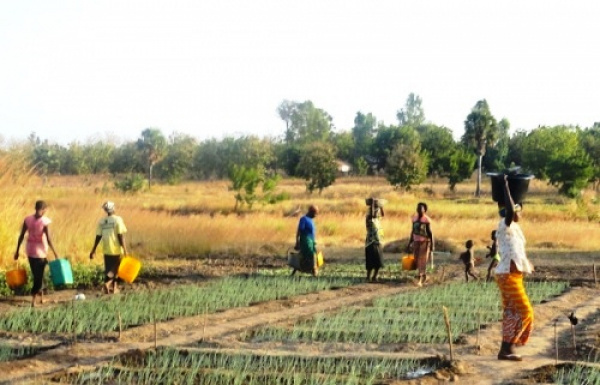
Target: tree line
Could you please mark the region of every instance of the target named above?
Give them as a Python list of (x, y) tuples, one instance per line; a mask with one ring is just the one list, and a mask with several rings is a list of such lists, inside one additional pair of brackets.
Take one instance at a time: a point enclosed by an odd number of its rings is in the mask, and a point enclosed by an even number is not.
[[(300, 102), (285, 100), (275, 109), (286, 127), (279, 138), (263, 138), (251, 135), (199, 141), (190, 135), (174, 133), (167, 137), (159, 128), (146, 128), (137, 140), (120, 144), (99, 140), (85, 144), (74, 142), (63, 146), (41, 138), (32, 132), (22, 149), (37, 172), (44, 175), (113, 174), (116, 179), (115, 185), (122, 190), (136, 190), (157, 180), (173, 184), (186, 180), (231, 179), (237, 205), (252, 205), (258, 198), (277, 199), (272, 194), (278, 179), (284, 176), (304, 178), (308, 192), (321, 191), (333, 183), (338, 175), (338, 161), (348, 162), (354, 175), (384, 175), (391, 184), (403, 189), (409, 189), (420, 184), (428, 177), (447, 178), (450, 190), (477, 171), (478, 179), (476, 195), (480, 193), (481, 174), (486, 171), (500, 171), (518, 166), (555, 186), (566, 196), (575, 197), (585, 188), (591, 185), (597, 189), (600, 179), (600, 122), (588, 128), (569, 126), (541, 126), (528, 131), (520, 130), (510, 134), (510, 124), (506, 117), (497, 121), (485, 99), (477, 102), (465, 118), (463, 136), (455, 141), (450, 129), (426, 121), (421, 97), (411, 93), (397, 115), (397, 124), (386, 125), (370, 113), (356, 112), (353, 127), (347, 130), (337, 130), (330, 115), (309, 101)], [(261, 186), (263, 193), (259, 198), (257, 190)], [(11, 147), (3, 151), (16, 151)]]

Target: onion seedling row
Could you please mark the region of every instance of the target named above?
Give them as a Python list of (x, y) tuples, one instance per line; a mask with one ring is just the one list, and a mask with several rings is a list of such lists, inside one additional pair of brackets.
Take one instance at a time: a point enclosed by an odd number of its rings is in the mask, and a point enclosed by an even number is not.
[(83, 301), (74, 301), (50, 309), (30, 308), (16, 310), (0, 317), (0, 330), (11, 332), (50, 333), (58, 334), (63, 333), (91, 334), (96, 335), (118, 330), (118, 313), (121, 317), (123, 328), (188, 316), (210, 313), (236, 307), (247, 306), (258, 302), (279, 299), (339, 287), (345, 287), (359, 282), (358, 280), (343, 278), (293, 279), (286, 277), (249, 276), (251, 277), (227, 277), (203, 286), (184, 285), (174, 288), (140, 292)]
[[(501, 305), (496, 285), (474, 284), (448, 284), (374, 300), (373, 306), (348, 308), (334, 314), (319, 314), (308, 320), (300, 321), (291, 328), (273, 326), (260, 329), (247, 334), (243, 338), (258, 342), (273, 341), (308, 342), (312, 341), (327, 342), (342, 342), (390, 344), (395, 343), (446, 343), (448, 339), (442, 308), (444, 305), (448, 310), (452, 334), (456, 340), (462, 334), (478, 329), (480, 325), (495, 322), (501, 319)], [(526, 288), (532, 302), (536, 303), (561, 293), (569, 286), (565, 282), (548, 282), (536, 283), (530, 282)]]
[(190, 352), (171, 349), (164, 349), (157, 352), (147, 352), (144, 358), (140, 360), (117, 359), (110, 364), (95, 371), (69, 375), (68, 382), (83, 385), (105, 383), (136, 383), (211, 384), (217, 385), (244, 384), (335, 384), (341, 383), (364, 384), (373, 384), (406, 378), (411, 373), (419, 369), (434, 370), (440, 365), (439, 360), (398, 359), (370, 357), (307, 357), (287, 355), (230, 354), (215, 352)]

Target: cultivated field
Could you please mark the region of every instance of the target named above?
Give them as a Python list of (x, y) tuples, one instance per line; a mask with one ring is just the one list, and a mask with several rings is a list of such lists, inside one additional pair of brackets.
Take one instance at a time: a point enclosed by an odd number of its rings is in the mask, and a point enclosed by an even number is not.
[[(23, 218), (32, 212), (35, 199), (47, 199), (53, 239), (58, 252), (71, 260), (80, 284), (75, 288), (50, 288), (45, 305), (31, 310), (28, 296), (5, 293), (0, 302), (0, 383), (101, 384), (119, 383), (158, 384), (433, 384), (455, 381), (476, 384), (575, 383), (600, 377), (597, 367), (600, 307), (595, 270), (600, 252), (600, 207), (597, 196), (588, 192), (578, 202), (562, 198), (546, 183), (534, 180), (524, 207), (523, 228), (536, 272), (527, 279), (527, 289), (535, 306), (536, 327), (529, 344), (521, 350), (527, 360), (516, 364), (495, 359), (500, 340), (500, 303), (494, 283), (465, 282), (457, 256), (467, 238), (474, 240), (477, 257), (482, 257), (498, 219), (495, 205), (491, 201), (488, 181), (484, 179), (484, 197), (475, 198), (473, 181), (459, 186), (451, 193), (443, 181), (432, 180), (410, 192), (395, 191), (383, 178), (342, 178), (321, 194), (307, 195), (301, 180), (283, 180), (278, 189), (291, 197), (274, 205), (257, 205), (250, 211), (235, 213), (233, 195), (225, 181), (188, 183), (176, 186), (155, 185), (151, 191), (136, 195), (116, 194), (108, 177), (32, 177), (15, 162), (0, 158), (5, 170), (0, 176), (0, 244), (2, 269), (13, 268), (12, 257)], [(96, 222), (103, 214), (100, 204), (109, 199), (116, 202), (117, 212), (126, 221), (129, 250), (145, 264), (139, 279), (116, 296), (102, 296), (98, 287), (100, 260), (88, 260)], [(410, 229), (410, 217), (419, 201), (427, 201), (437, 243), (428, 286), (419, 289), (413, 284), (412, 273), (400, 270), (398, 260)], [(293, 242), (297, 221), (309, 204), (317, 204), (321, 210), (317, 221), (319, 245), (327, 260), (318, 277), (289, 277), (285, 256)], [(386, 266), (378, 284), (363, 283), (364, 197), (385, 197)], [(580, 321), (573, 328), (567, 317), (573, 311)], [(72, 301), (77, 291), (86, 294), (86, 301)], [(489, 260), (483, 260), (478, 269), (483, 276)]]

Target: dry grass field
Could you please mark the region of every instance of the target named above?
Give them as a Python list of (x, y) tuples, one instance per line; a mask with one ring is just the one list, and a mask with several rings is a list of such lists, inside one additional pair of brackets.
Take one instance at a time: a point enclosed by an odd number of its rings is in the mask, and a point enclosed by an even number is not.
[[(481, 198), (474, 198), (475, 183), (471, 181), (457, 186), (456, 191), (450, 192), (444, 180), (431, 180), (409, 192), (396, 190), (382, 177), (340, 178), (321, 194), (307, 194), (302, 180), (282, 180), (276, 191), (289, 193), (290, 199), (271, 205), (256, 204), (253, 209), (238, 213), (233, 212), (234, 200), (228, 181), (190, 182), (174, 186), (155, 184), (152, 189), (135, 195), (123, 194), (115, 190), (110, 176), (52, 176), (44, 178), (33, 175), (12, 159), (0, 159), (3, 172), (0, 176), (0, 192), (3, 197), (0, 203), (0, 267), (11, 263), (22, 219), (33, 211), (34, 200), (43, 199), (49, 203), (48, 216), (53, 220), (51, 231), (58, 253), (80, 262), (85, 262), (93, 241), (96, 221), (104, 214), (100, 207), (104, 200), (116, 201), (117, 213), (123, 217), (128, 228), (127, 241), (133, 254), (145, 259), (174, 256), (189, 257), (228, 253), (235, 255), (282, 255), (293, 242), (298, 218), (310, 204), (318, 205), (321, 213), (317, 219), (319, 245), (330, 255), (352, 253), (355, 248), (360, 255), (364, 236), (364, 198), (372, 196), (386, 199), (384, 227), (387, 242), (408, 237), (410, 218), (418, 202), (427, 202), (436, 238), (458, 249), (470, 238), (482, 253), (498, 220), (496, 206), (491, 199), (489, 179), (484, 178)], [(554, 188), (539, 180), (533, 180), (524, 207), (523, 226), (530, 251), (543, 250), (571, 252), (600, 250), (600, 206), (597, 195), (588, 193), (578, 201), (558, 196)]]

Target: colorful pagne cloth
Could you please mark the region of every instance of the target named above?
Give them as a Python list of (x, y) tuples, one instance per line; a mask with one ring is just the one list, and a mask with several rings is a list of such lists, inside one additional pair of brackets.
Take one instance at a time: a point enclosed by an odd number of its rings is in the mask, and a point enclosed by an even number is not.
[(426, 275), (427, 262), (429, 257), (430, 245), (429, 240), (424, 241), (413, 241), (413, 252), (416, 262), (419, 276), (423, 276)]
[(496, 274), (496, 280), (501, 293), (503, 308), (502, 333), (503, 342), (519, 345), (523, 345), (527, 343), (533, 326), (534, 315), (533, 310), (523, 284), (523, 273), (516, 271), (504, 274)]

